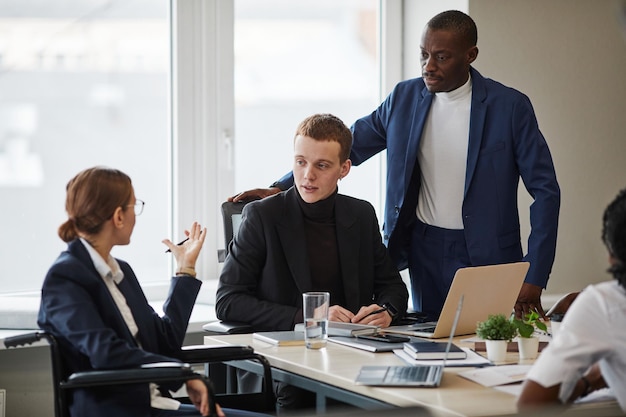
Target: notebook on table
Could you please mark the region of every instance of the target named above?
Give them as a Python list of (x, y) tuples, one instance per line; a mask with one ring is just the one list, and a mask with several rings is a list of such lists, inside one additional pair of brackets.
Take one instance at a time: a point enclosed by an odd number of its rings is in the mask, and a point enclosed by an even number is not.
[[(367, 351), (376, 353), (381, 352), (391, 352), (395, 349), (403, 349), (405, 342), (390, 343), (364, 339), (355, 337), (335, 336), (329, 336), (327, 341), (334, 343)], [(420, 340), (424, 343), (431, 343), (428, 341), (413, 337), (409, 337), (410, 342), (419, 342)]]
[(403, 344), (403, 350), (412, 358), (418, 360), (441, 360), (445, 357), (448, 359), (466, 359), (467, 353), (462, 349), (456, 345), (446, 346), (446, 344), (438, 342), (427, 342), (421, 341), (419, 342), (411, 342)]
[(253, 332), (253, 339), (262, 341), (271, 344), (279, 346), (304, 346), (305, 344), (304, 333), (297, 331), (269, 331), (265, 332)]
[[(367, 335), (376, 334), (380, 328), (379, 326), (369, 325), (354, 323), (347, 323), (343, 322), (329, 321), (328, 323), (327, 332), (328, 336), (356, 337), (358, 335)], [(294, 327), (294, 331), (300, 332), (304, 332), (304, 323), (297, 323)]]
[(475, 267), (460, 268), (456, 273), (445, 301), (438, 321), (398, 326), (391, 326), (380, 331), (427, 338), (443, 338), (450, 336), (457, 304), (462, 293), (464, 297), (464, 312), (460, 318), (455, 334), (462, 335), (475, 333), (476, 323), (485, 320), (491, 314), (503, 314), (508, 317), (512, 312), (529, 267), (529, 262), (512, 263)]
[(453, 321), (451, 332), (446, 347), (442, 364), (436, 365), (396, 366), (363, 366), (360, 371), (355, 381), (356, 385), (384, 386), (425, 387), (437, 387), (440, 385), (446, 363), (464, 302), (464, 296), (461, 294), (459, 298), (455, 315)]

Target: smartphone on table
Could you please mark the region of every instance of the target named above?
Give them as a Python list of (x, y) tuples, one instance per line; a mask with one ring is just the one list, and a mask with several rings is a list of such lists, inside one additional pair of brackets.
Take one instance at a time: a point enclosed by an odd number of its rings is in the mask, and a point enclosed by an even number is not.
[(356, 337), (359, 339), (369, 340), (382, 342), (393, 343), (397, 343), (408, 342), (411, 340), (408, 336), (388, 334), (375, 334), (371, 335), (357, 335)]

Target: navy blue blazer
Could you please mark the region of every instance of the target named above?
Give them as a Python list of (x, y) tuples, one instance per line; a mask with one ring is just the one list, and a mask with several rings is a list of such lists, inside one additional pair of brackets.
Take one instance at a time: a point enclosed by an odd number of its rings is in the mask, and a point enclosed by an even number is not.
[[(218, 319), (250, 323), (256, 331), (285, 330), (293, 329), (298, 313), (302, 308), (302, 292), (320, 290), (313, 288), (305, 239), (304, 218), (298, 202), (295, 189), (291, 188), (285, 192), (247, 204), (243, 211), (243, 219), (237, 234), (229, 248), (229, 253), (224, 263), (217, 292), (216, 311)], [(406, 311), (408, 299), (407, 289), (382, 242), (379, 227), (373, 207), (365, 201), (338, 194), (335, 201), (336, 232), (340, 266), (346, 304), (342, 306), (355, 313), (363, 306), (389, 302), (401, 312)]]
[[(473, 266), (526, 260), (531, 263), (525, 282), (545, 287), (554, 261), (560, 203), (560, 192), (550, 152), (538, 125), (530, 100), (522, 93), (483, 76), (471, 67), (472, 89), (469, 141), (462, 216), (467, 247)], [(384, 237), (391, 255), (401, 270), (407, 267), (411, 233), (414, 222), (420, 182), (420, 172), (417, 159), (420, 141), (433, 96), (426, 88), (422, 78), (416, 78), (399, 83), (381, 105), (371, 114), (356, 121), (352, 127), (354, 140), (350, 158), (356, 166), (383, 150), (387, 149), (387, 188), (384, 225)], [(528, 242), (528, 253), (524, 257), (522, 252), (518, 205), (518, 187), (520, 178), (534, 201), (530, 207), (530, 219), (531, 231)], [(282, 188), (290, 186), (293, 181), (291, 172), (276, 183)]]
[[(96, 270), (86, 249), (80, 240), (74, 240), (49, 269), (43, 284), (38, 325), (58, 338), (63, 358), (66, 373), (98, 369), (114, 369), (134, 367), (142, 364), (163, 361), (178, 361), (172, 357), (181, 348), (193, 306), (201, 285), (200, 280), (187, 276), (177, 276), (172, 278), (169, 295), (164, 307), (165, 315), (161, 318), (150, 306), (131, 268), (125, 261), (117, 260), (125, 276), (119, 287), (125, 298), (139, 329), (138, 336), (141, 346), (137, 345), (103, 280)], [(150, 398), (148, 384), (143, 385), (77, 390), (72, 392), (70, 410), (72, 416), (150, 416)]]

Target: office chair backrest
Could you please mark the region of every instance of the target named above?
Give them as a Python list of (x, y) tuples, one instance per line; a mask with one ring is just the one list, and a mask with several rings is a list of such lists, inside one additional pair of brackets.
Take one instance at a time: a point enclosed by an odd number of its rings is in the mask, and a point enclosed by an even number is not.
[(67, 417), (69, 413), (67, 401), (67, 393), (59, 388), (61, 383), (67, 376), (63, 369), (63, 359), (58, 346), (56, 339), (53, 335), (42, 331), (6, 338), (4, 343), (7, 348), (13, 347), (17, 347), (21, 345), (30, 345), (44, 339), (48, 342), (50, 348), (51, 364), (51, 368), (53, 381), (54, 407), (56, 417)]
[(218, 250), (218, 258), (219, 262), (223, 262), (228, 254), (230, 243), (236, 234), (241, 222), (241, 214), (246, 203), (247, 202), (227, 202), (222, 203), (221, 208), (223, 220), (224, 236), (225, 249)]

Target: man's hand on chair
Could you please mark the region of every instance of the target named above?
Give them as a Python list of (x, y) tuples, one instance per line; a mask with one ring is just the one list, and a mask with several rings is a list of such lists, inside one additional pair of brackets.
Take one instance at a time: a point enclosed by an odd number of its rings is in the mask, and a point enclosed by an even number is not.
[(238, 194), (227, 199), (230, 202), (248, 201), (260, 199), (279, 193), (281, 189), (277, 187), (272, 187), (270, 188), (259, 188), (245, 191)]

